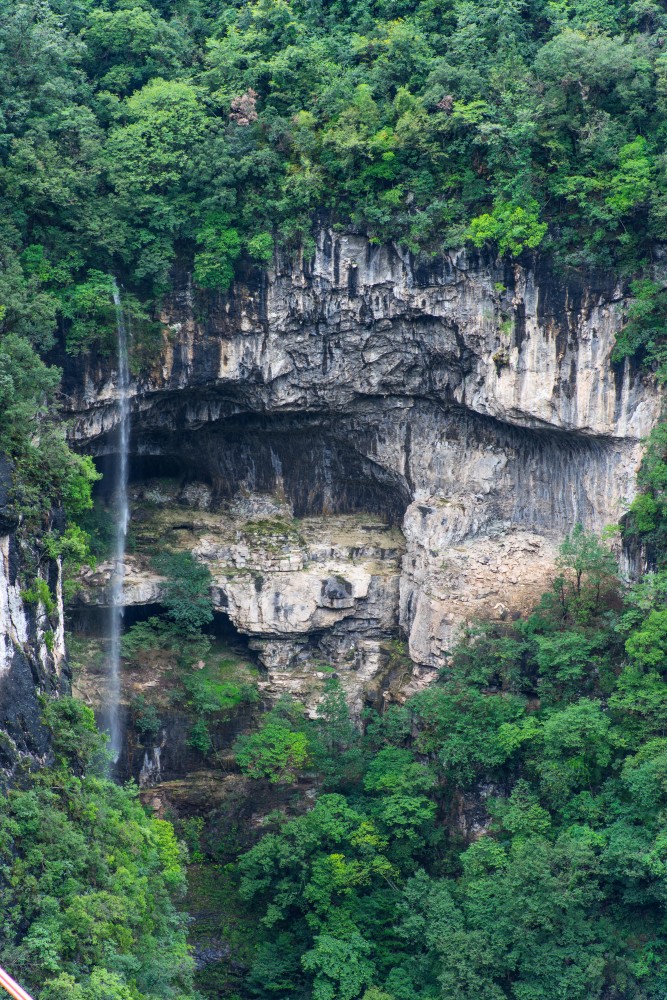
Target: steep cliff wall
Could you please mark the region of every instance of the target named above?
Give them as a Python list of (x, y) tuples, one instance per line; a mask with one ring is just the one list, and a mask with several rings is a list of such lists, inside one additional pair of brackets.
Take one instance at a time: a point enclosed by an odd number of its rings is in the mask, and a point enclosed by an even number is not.
[[(17, 526), (7, 507), (6, 489), (11, 471), (6, 463), (0, 463), (0, 785), (13, 776), (23, 759), (44, 761), (49, 753), (49, 739), (41, 723), (40, 694), (55, 691), (61, 686), (65, 664), (65, 646), (61, 567), (58, 562), (48, 561), (42, 566), (33, 567), (32, 579), (28, 581), (26, 552), (19, 543), (15, 533)], [(48, 585), (53, 607), (46, 610), (43, 604), (26, 600), (25, 591), (36, 575)]]
[[(400, 625), (415, 663), (426, 669), (436, 666), (461, 620), (477, 615), (506, 617), (525, 610), (545, 585), (561, 538), (577, 521), (595, 530), (618, 520), (633, 493), (642, 440), (658, 417), (661, 399), (652, 381), (627, 365), (614, 369), (609, 359), (624, 313), (623, 290), (601, 276), (556, 275), (546, 263), (503, 265), (463, 253), (446, 255), (425, 267), (391, 247), (376, 247), (360, 236), (322, 230), (313, 259), (296, 264), (282, 259), (266, 273), (251, 269), (224, 297), (196, 295), (186, 274), (177, 279), (163, 317), (166, 331), (163, 358), (151, 374), (133, 384), (133, 448), (136, 474), (167, 471), (207, 484), (213, 508), (243, 492), (278, 494), (298, 516), (356, 512), (380, 513), (402, 528), (406, 545), (397, 595)], [(95, 455), (111, 454), (117, 413), (114, 375), (90, 368), (69, 373), (73, 439)], [(236, 624), (241, 631), (255, 632), (257, 627), (238, 612)], [(309, 627), (321, 631), (321, 622), (314, 617)], [(283, 587), (295, 586), (286, 573)]]

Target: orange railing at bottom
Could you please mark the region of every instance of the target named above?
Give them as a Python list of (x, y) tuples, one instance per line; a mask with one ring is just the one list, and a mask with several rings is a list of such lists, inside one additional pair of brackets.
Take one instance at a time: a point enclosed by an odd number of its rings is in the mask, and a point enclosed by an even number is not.
[(32, 1000), (29, 994), (13, 980), (5, 970), (0, 967), (0, 987), (3, 987), (11, 997), (15, 998), (15, 1000)]

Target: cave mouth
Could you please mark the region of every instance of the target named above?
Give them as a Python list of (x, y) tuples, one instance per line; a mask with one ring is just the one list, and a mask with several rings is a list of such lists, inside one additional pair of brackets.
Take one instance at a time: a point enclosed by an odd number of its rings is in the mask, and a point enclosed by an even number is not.
[[(181, 662), (182, 646), (174, 649), (171, 640), (165, 645), (139, 647), (122, 661), (119, 712), (123, 736), (120, 756), (112, 767), (113, 780), (123, 782), (133, 778), (141, 783), (183, 778), (205, 766), (205, 758), (192, 742), (193, 729), (201, 713), (188, 679), (202, 678), (204, 682), (202, 697), (210, 698), (226, 685), (232, 689), (258, 676), (258, 656), (250, 649), (249, 638), (237, 630), (226, 613), (215, 610), (211, 622), (201, 630), (208, 644), (195, 643), (185, 662)], [(101, 730), (107, 729), (109, 607), (80, 605), (72, 610), (68, 631), (81, 671), (74, 674), (75, 692), (92, 707)], [(235, 738), (247, 727), (257, 710), (257, 699), (246, 699), (231, 714), (219, 709), (206, 708), (206, 724), (214, 753), (229, 756)], [(134, 626), (165, 615), (167, 609), (160, 603), (125, 605), (122, 624), (123, 636)], [(156, 731), (142, 729), (136, 720), (146, 715), (156, 720)], [(205, 686), (211, 684), (212, 696)]]
[[(68, 608), (68, 632), (81, 637), (104, 640), (109, 638), (110, 615), (112, 610), (109, 605), (78, 603)], [(165, 612), (164, 606), (158, 603), (142, 605), (135, 604), (123, 606), (122, 627), (123, 634), (133, 625), (147, 620), (152, 617), (158, 617)]]
[[(296, 517), (364, 513), (382, 516), (390, 525), (400, 525), (416, 491), (435, 487), (448, 493), (457, 490), (456, 466), (479, 463), (483, 482), (470, 482), (468, 493), (482, 492), (486, 485), (484, 464), (504, 456), (512, 486), (503, 499), (503, 515), (516, 522), (548, 526), (553, 521), (569, 524), (590, 519), (593, 513), (563, 494), (561, 483), (572, 479), (578, 482), (577, 498), (591, 493), (587, 481), (596, 471), (614, 476), (614, 452), (609, 443), (559, 429), (516, 426), (460, 406), (429, 400), (386, 401), (378, 398), (351, 401), (348, 411), (229, 412), (224, 399), (195, 392), (158, 401), (131, 426), (130, 486), (168, 478), (176, 485), (175, 502), (188, 507), (187, 486), (194, 483), (208, 490), (212, 510), (243, 494), (267, 494), (285, 499)], [(97, 465), (105, 477), (95, 490), (102, 499), (113, 491), (117, 446), (113, 434), (96, 442)], [(425, 474), (433, 466), (431, 482)], [(196, 423), (193, 413), (202, 415)]]
[(251, 659), (255, 658), (249, 648), (249, 637), (236, 628), (226, 612), (214, 610), (212, 622), (203, 629), (204, 634), (213, 640), (235, 647), (243, 651), (243, 655)]
[[(249, 636), (239, 631), (233, 623), (226, 612), (214, 609), (211, 622), (202, 628), (202, 633), (210, 642), (214, 652), (222, 653), (227, 650), (236, 656), (244, 658), (254, 665), (257, 665), (257, 654), (251, 650)], [(104, 649), (110, 638), (110, 606), (79, 604), (68, 609), (68, 634), (78, 639), (92, 639)], [(164, 605), (157, 603), (129, 604), (123, 608), (122, 631), (123, 636), (135, 625), (147, 622), (152, 618), (163, 618), (167, 610)]]
[[(147, 480), (171, 479), (182, 488), (194, 482), (210, 488), (213, 508), (241, 494), (254, 493), (280, 496), (290, 504), (296, 517), (361, 513), (381, 515), (391, 524), (400, 524), (412, 495), (407, 477), (389, 468), (386, 462), (374, 459), (372, 443), (373, 432), (364, 414), (359, 425), (352, 428), (346, 415), (328, 412), (236, 413), (213, 417), (194, 426), (185, 400), (171, 398), (141, 416), (131, 427), (129, 481), (131, 487)], [(118, 457), (117, 435), (112, 432), (90, 444), (103, 479), (95, 487), (96, 496), (107, 502), (113, 495)]]
[[(170, 453), (148, 455), (134, 452), (129, 454), (128, 485), (133, 486), (149, 480), (172, 480), (183, 483), (193, 479), (202, 479), (201, 471), (196, 475), (194, 469), (189, 469), (187, 463), (178, 455)], [(117, 450), (93, 457), (96, 469), (103, 477), (93, 485), (93, 497), (108, 505), (111, 501), (116, 487), (115, 475), (120, 459)]]

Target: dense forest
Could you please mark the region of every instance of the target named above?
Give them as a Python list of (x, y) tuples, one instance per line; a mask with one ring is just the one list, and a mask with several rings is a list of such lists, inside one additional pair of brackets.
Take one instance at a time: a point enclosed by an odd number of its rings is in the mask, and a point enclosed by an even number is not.
[(155, 354), (155, 312), (175, 261), (189, 261), (201, 288), (226, 289), (241, 258), (266, 264), (277, 247), (309, 255), (315, 216), (361, 227), (375, 241), (391, 240), (426, 258), (447, 247), (488, 245), (511, 257), (539, 247), (566, 268), (612, 267), (635, 284), (636, 316), (617, 347), (617, 360), (641, 355), (655, 368), (664, 364), (661, 332), (667, 300), (649, 270), (658, 242), (667, 236), (667, 176), (663, 148), (667, 131), (667, 14), (659, 4), (582, 0), (577, 2), (293, 3), (271, 0), (254, 3), (67, 0), (25, 3), (0, 3), (1, 192), (0, 445), (19, 465), (22, 509), (37, 515), (54, 501), (77, 513), (94, 470), (65, 453), (57, 435), (38, 453), (29, 439), (32, 420), (56, 402), (58, 374), (41, 360), (58, 337), (71, 353), (112, 350), (115, 325), (110, 274), (121, 277), (135, 330), (135, 366)]
[[(174, 264), (186, 264), (200, 289), (226, 292), (239, 265), (266, 266), (276, 253), (310, 256), (318, 218), (396, 243), (420, 260), (459, 246), (517, 259), (547, 253), (560, 270), (612, 270), (633, 296), (614, 356), (667, 378), (667, 292), (655, 271), (667, 239), (667, 9), (649, 0), (93, 0), (0, 0), (0, 452), (11, 460), (11, 506), (26, 546), (74, 567), (93, 558), (92, 489), (100, 473), (65, 442), (56, 356), (113, 353), (116, 324), (111, 274), (121, 279), (135, 334), (133, 370), (150, 363), (160, 342), (156, 319)], [(319, 791), (310, 811), (271, 814), (255, 845), (230, 859), (229, 848), (181, 830), (196, 861), (219, 866), (240, 962), (195, 987), (184, 908), (186, 849), (170, 824), (146, 813), (132, 784), (122, 788), (108, 779), (108, 758), (90, 710), (67, 697), (43, 705), (55, 752), (50, 766), (24, 773), (0, 800), (0, 961), (40, 1000), (193, 1000), (199, 996), (268, 1000), (661, 1000), (667, 990), (667, 424), (659, 424), (648, 443), (635, 499), (619, 530), (625, 544), (643, 548), (650, 571), (633, 586), (621, 580), (609, 542), (571, 525), (552, 586), (530, 616), (514, 622), (470, 625), (430, 688), (355, 727), (335, 680), (313, 721), (297, 703), (282, 699), (235, 747), (237, 766), (255, 782), (285, 787), (307, 774)], [(195, 579), (172, 615), (154, 628), (196, 651), (207, 616), (206, 581)], [(466, 843), (451, 819), (472, 803), (482, 815), (477, 838)]]

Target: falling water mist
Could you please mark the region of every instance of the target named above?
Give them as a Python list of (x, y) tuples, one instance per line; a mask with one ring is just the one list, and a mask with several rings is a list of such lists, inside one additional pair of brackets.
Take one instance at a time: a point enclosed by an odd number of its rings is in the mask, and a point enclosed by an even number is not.
[(120, 701), (120, 646), (124, 605), (123, 597), (126, 541), (129, 518), (128, 491), (128, 463), (130, 424), (129, 394), (128, 332), (119, 289), (114, 279), (113, 286), (113, 297), (116, 311), (117, 329), (119, 423), (118, 428), (118, 459), (116, 464), (114, 490), (115, 522), (115, 536), (111, 588), (109, 672), (109, 701), (107, 713), (107, 721), (110, 738), (110, 748), (115, 762), (120, 757), (122, 733), (119, 707)]

